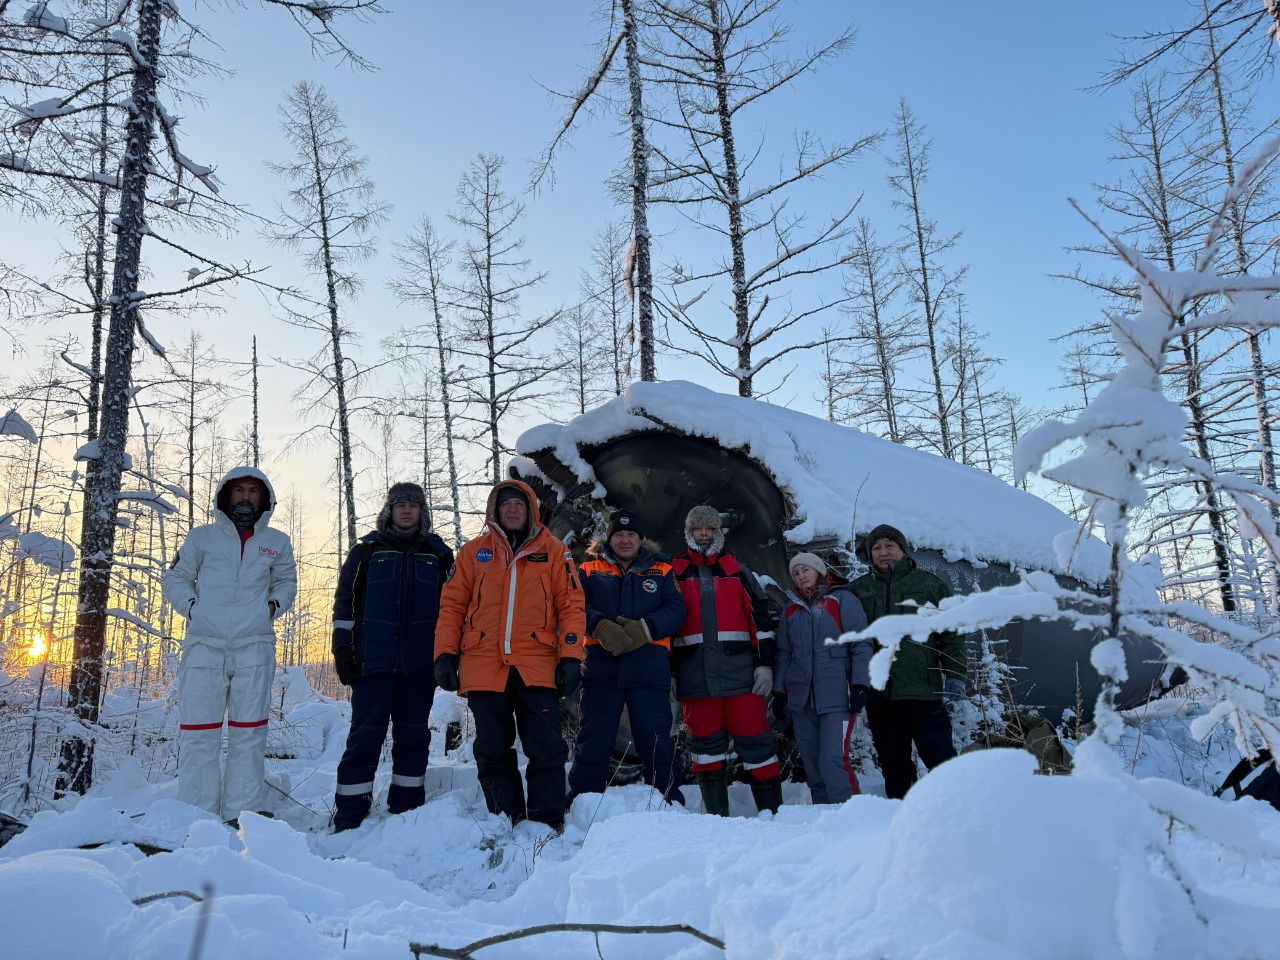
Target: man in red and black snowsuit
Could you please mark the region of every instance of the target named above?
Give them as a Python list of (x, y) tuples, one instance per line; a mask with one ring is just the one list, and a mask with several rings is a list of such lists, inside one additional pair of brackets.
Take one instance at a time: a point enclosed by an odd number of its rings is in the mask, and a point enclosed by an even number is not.
[(705, 504), (691, 509), (684, 524), (688, 549), (673, 561), (673, 570), (687, 607), (686, 620), (671, 642), (677, 696), (689, 734), (688, 745), (707, 812), (728, 816), (727, 765), (731, 743), (752, 777), (752, 792), (758, 809), (776, 811), (781, 802), (781, 784), (776, 742), (769, 725), (765, 698), (771, 689), (774, 654), (772, 623), (766, 598), (756, 579), (725, 548), (720, 513)]

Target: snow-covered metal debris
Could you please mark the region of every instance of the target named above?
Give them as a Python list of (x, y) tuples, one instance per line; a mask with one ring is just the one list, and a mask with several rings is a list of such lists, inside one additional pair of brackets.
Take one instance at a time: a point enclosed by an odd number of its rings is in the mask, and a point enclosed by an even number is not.
[(794, 546), (827, 539), (846, 544), (881, 522), (900, 527), (915, 546), (938, 550), (949, 559), (1007, 563), (1014, 566), (1070, 574), (1095, 584), (1107, 580), (1109, 554), (1102, 542), (1087, 538), (1073, 551), (1055, 549), (1054, 543), (1075, 542), (1077, 525), (1053, 505), (986, 472), (774, 404), (714, 392), (696, 384), (678, 381), (661, 383), (635, 382), (619, 397), (562, 425), (548, 424), (529, 429), (518, 439), (516, 469), (549, 453), (581, 483), (595, 484), (594, 496), (603, 500), (607, 493), (581, 452), (631, 434), (666, 430), (706, 439), (750, 457), (770, 475), (787, 501), (791, 516), (784, 536)]

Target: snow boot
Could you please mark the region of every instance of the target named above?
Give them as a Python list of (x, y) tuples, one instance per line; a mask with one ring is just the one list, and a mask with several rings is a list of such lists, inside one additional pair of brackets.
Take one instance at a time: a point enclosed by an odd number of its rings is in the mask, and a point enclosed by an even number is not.
[(334, 832), (338, 833), (359, 827), (371, 811), (374, 794), (370, 793), (354, 795), (346, 794), (339, 794), (335, 796), (333, 820)]
[(764, 782), (752, 782), (751, 789), (756, 808), (760, 812), (767, 810), (775, 814), (782, 803), (782, 786), (781, 779), (776, 777)]
[(705, 813), (721, 816), (729, 816), (728, 786), (726, 770), (700, 771), (697, 776), (703, 800)]

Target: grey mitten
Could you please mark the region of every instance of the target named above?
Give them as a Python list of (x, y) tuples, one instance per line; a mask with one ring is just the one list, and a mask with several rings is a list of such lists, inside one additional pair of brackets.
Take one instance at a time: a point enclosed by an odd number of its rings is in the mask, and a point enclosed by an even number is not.
[(948, 676), (943, 679), (943, 698), (947, 703), (952, 704), (964, 699), (967, 694), (965, 682), (957, 677)]

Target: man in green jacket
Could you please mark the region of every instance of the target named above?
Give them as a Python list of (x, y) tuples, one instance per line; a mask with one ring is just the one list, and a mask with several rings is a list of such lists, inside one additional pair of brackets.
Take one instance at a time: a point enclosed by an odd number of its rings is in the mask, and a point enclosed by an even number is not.
[[(912, 743), (928, 770), (955, 756), (950, 719), (944, 703), (965, 697), (966, 661), (964, 643), (957, 634), (940, 631), (921, 644), (907, 638), (898, 646), (884, 691), (872, 690), (867, 705), (868, 721), (889, 799), (902, 799), (918, 777), (912, 755)], [(940, 578), (917, 567), (904, 534), (894, 527), (883, 523), (872, 530), (864, 542), (873, 569), (850, 585), (866, 611), (870, 623), (885, 615), (913, 613), (918, 605), (938, 604), (952, 592)]]

